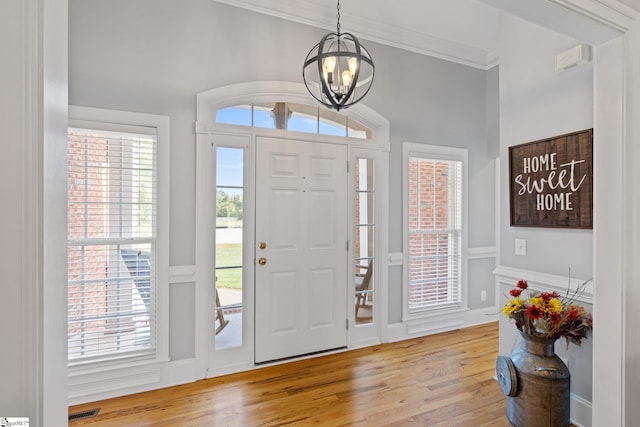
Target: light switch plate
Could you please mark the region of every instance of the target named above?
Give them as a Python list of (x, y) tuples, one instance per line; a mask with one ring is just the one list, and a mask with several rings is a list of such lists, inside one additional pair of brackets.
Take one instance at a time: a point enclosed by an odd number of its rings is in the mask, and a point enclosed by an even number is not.
[(526, 256), (526, 240), (524, 239), (515, 239), (515, 254), (517, 255)]

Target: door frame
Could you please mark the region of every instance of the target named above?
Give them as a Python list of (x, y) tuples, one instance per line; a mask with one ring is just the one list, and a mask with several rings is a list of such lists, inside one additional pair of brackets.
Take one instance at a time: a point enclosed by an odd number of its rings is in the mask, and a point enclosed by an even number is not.
[[(376, 213), (377, 217), (375, 258), (379, 261), (375, 265), (377, 301), (373, 324), (354, 326), (351, 321), (354, 317), (354, 304), (348, 304), (348, 314), (350, 322), (347, 338), (348, 350), (388, 341), (388, 262), (388, 196), (389, 122), (379, 114), (362, 104), (357, 104), (350, 108), (348, 116), (357, 120), (373, 130), (373, 139), (366, 140), (351, 138), (309, 134), (279, 130), (220, 124), (215, 123), (216, 110), (244, 103), (255, 103), (279, 101), (310, 104), (308, 93), (302, 84), (286, 82), (250, 82), (214, 89), (197, 94), (196, 151), (196, 271), (195, 276), (196, 370), (202, 378), (255, 369), (254, 354), (254, 304), (253, 292), (243, 293), (243, 348), (237, 352), (229, 352), (229, 357), (223, 356), (224, 351), (216, 351), (213, 331), (215, 293), (212, 285), (215, 275), (212, 261), (215, 256), (215, 224), (210, 220), (215, 212), (215, 198), (207, 196), (215, 193), (215, 138), (227, 136), (243, 137), (248, 139), (245, 179), (247, 179), (244, 218), (247, 224), (244, 228), (245, 250), (255, 246), (254, 210), (255, 206), (255, 145), (258, 137), (270, 137), (347, 145), (350, 164), (358, 157), (373, 158), (376, 162), (376, 185), (379, 190), (376, 201)], [(349, 193), (348, 207), (349, 223), (348, 233), (351, 239), (355, 232), (353, 221), (355, 187)], [(255, 272), (253, 255), (249, 263), (245, 256), (245, 277), (251, 277), (251, 287)], [(347, 253), (352, 264), (354, 259), (353, 243)], [(349, 183), (354, 182), (352, 167), (348, 174)]]

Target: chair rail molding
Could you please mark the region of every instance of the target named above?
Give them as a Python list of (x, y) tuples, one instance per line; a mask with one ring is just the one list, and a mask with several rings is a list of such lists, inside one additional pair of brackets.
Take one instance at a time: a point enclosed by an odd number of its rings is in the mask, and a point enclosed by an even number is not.
[(178, 266), (169, 266), (169, 284), (180, 283), (186, 283), (195, 282), (196, 272), (196, 265), (182, 265)]
[(587, 282), (582, 293), (577, 296), (577, 301), (588, 304), (593, 304), (593, 300), (594, 284), (592, 279), (580, 279), (567, 276), (561, 276), (528, 270), (515, 268), (499, 265), (494, 271), (496, 282), (496, 292), (499, 292), (501, 285), (514, 287), (519, 280), (526, 280), (531, 288), (542, 291), (556, 291), (564, 295), (568, 289), (572, 291), (576, 289), (585, 282)]
[(480, 259), (497, 258), (497, 246), (487, 246), (485, 247), (476, 247), (468, 248), (467, 253), (467, 259), (470, 260)]

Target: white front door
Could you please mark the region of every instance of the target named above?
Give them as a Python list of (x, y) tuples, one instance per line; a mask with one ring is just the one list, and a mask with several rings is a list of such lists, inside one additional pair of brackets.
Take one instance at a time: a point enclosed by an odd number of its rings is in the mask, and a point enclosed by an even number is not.
[(255, 361), (258, 363), (342, 347), (347, 345), (347, 267), (348, 263), (347, 234), (347, 146), (332, 144), (259, 137), (256, 146), (256, 185), (255, 314)]

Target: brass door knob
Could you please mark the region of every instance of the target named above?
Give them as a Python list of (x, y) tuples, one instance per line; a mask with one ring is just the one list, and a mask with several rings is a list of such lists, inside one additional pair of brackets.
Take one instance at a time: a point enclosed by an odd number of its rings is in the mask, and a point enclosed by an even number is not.
[(265, 249), (267, 246), (265, 242), (260, 242), (259, 244), (259, 248), (261, 249)]
[(258, 263), (262, 266), (266, 264), (267, 262), (266, 258), (262, 257), (258, 260)]

